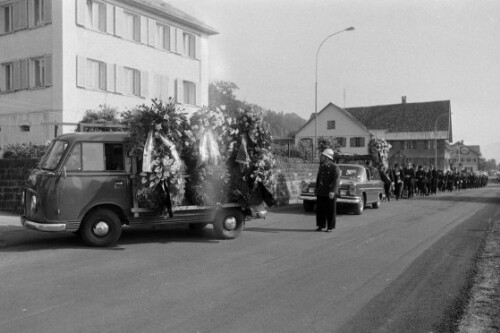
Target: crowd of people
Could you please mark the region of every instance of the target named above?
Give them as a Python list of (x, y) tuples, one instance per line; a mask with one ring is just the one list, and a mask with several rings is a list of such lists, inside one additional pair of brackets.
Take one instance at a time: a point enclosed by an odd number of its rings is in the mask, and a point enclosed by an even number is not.
[(447, 171), (436, 169), (433, 165), (427, 166), (418, 165), (416, 171), (410, 161), (404, 168), (395, 163), (393, 168), (386, 168), (382, 166), (379, 171), (382, 180), (384, 184), (386, 198), (389, 202), (391, 197), (395, 197), (397, 201), (401, 198), (409, 199), (415, 196), (425, 196), (438, 194), (438, 192), (455, 191), (484, 187), (487, 185), (488, 179), (487, 175), (482, 175), (471, 172), (456, 170), (447, 170)]

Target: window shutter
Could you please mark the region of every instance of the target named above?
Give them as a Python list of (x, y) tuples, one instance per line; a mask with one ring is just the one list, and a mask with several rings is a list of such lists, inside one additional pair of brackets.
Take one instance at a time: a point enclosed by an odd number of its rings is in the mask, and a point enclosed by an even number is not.
[(141, 15), (139, 18), (140, 20), (140, 42), (143, 44), (148, 44), (148, 23), (147, 18)]
[(177, 28), (171, 27), (170, 28), (170, 51), (173, 52), (177, 52), (177, 47), (176, 49), (177, 44), (176, 40)]
[(185, 54), (184, 45), (184, 40), (183, 31), (180, 29), (176, 29), (176, 35), (177, 33), (176, 40), (177, 43), (176, 48), (176, 52), (179, 54)]
[(86, 84), (86, 75), (85, 77), (86, 71), (86, 64), (87, 60), (85, 57), (77, 56), (77, 86), (80, 87), (85, 88)]
[(124, 29), (124, 12), (123, 8), (117, 7), (115, 7), (115, 30), (114, 28), (115, 34), (116, 36), (123, 37)]
[(350, 139), (350, 147), (354, 147), (355, 146), (355, 142), (356, 138), (352, 137)]
[(109, 34), (114, 34), (115, 21), (114, 18), (115, 13), (114, 12), (114, 6), (109, 4), (105, 4), (106, 18), (106, 32)]
[(86, 5), (86, 0), (76, 0), (76, 24), (80, 26), (85, 26)]
[(195, 36), (195, 58), (199, 60), (201, 60), (201, 37), (199, 36)]
[(148, 45), (155, 47), (156, 45), (156, 21), (153, 19), (149, 19), (148, 17)]
[(13, 64), (13, 90), (19, 90), (21, 86), (21, 78), (20, 61), (15, 61)]
[(142, 97), (146, 97), (148, 96), (149, 80), (148, 72), (144, 71), (141, 71), (140, 74), (140, 96)]
[(122, 66), (115, 65), (115, 79), (116, 77), (115, 86), (116, 92), (119, 93), (123, 94), (124, 92), (124, 70)]
[(28, 78), (29, 80), (28, 71), (28, 59), (22, 59), (24, 60), (20, 60), (20, 89), (28, 89), (29, 87), (29, 83)]
[(45, 0), (44, 3), (44, 16), (42, 19), (44, 23), (51, 23), (52, 21), (52, 0)]
[(177, 79), (175, 85), (176, 89), (175, 94), (175, 99), (177, 103), (181, 104), (184, 102), (183, 98), (184, 94), (183, 85), (183, 81), (179, 79)]
[(13, 3), (13, 26), (14, 30), (19, 30), (27, 28), (28, 19), (27, 17), (28, 11), (28, 7), (27, 0), (19, 0)]
[(53, 75), (52, 56), (50, 55), (48, 55), (44, 57), (44, 85), (45, 87), (52, 86), (53, 82)]
[(106, 64), (106, 90), (110, 92), (114, 92), (116, 91), (115, 80), (115, 66), (112, 64)]

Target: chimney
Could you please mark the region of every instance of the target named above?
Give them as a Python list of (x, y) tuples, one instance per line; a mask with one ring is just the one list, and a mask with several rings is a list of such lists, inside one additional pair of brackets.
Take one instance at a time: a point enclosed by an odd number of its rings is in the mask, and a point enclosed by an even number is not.
[(402, 96), (402, 104), (406, 104), (406, 96)]

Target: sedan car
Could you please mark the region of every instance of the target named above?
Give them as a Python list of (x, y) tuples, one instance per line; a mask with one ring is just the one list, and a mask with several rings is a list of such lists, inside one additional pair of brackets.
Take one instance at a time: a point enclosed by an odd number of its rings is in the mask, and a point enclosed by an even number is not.
[[(337, 206), (340, 208), (345, 208), (349, 211), (359, 215), (361, 214), (366, 206), (370, 205), (374, 208), (379, 208), (384, 196), (384, 185), (380, 178), (379, 172), (375, 170), (374, 172), (364, 166), (355, 164), (338, 164), (341, 172), (339, 191), (337, 194)], [(317, 200), (315, 193), (316, 181), (302, 181), (301, 186), (301, 192), (299, 198), (303, 200), (303, 205), (306, 212), (313, 211)]]

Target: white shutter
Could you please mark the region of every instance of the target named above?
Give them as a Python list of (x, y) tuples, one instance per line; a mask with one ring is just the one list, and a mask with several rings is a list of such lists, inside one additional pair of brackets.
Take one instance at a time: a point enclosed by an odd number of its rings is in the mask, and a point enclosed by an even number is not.
[(119, 93), (123, 94), (124, 92), (124, 83), (125, 85), (124, 78), (124, 70), (122, 66), (115, 65), (115, 78), (116, 76), (115, 86), (116, 92)]
[(201, 37), (196, 35), (194, 36), (195, 40), (195, 58), (199, 60), (201, 60)]
[(5, 85), (6, 81), (5, 76), (5, 66), (0, 64), (0, 92), (1, 92), (5, 91), (6, 87)]
[(86, 0), (76, 0), (76, 24), (80, 26), (85, 26), (86, 6)]
[(85, 57), (77, 56), (77, 86), (80, 87), (85, 88), (86, 86), (86, 66), (87, 60)]
[(177, 79), (175, 85), (176, 83), (176, 89), (175, 93), (176, 93), (175, 99), (177, 103), (181, 104), (184, 103), (184, 95), (183, 82), (181, 79)]
[(21, 78), (20, 61), (15, 61), (13, 64), (13, 90), (19, 90), (21, 85)]
[(36, 0), (28, 0), (28, 26), (31, 27), (35, 26), (35, 15), (34, 10), (35, 12), (34, 5), (34, 1)]
[(114, 92), (116, 91), (115, 72), (115, 65), (113, 64), (108, 64), (110, 63), (106, 64), (106, 90), (109, 92)]
[(114, 10), (114, 6), (109, 4), (105, 4), (106, 8), (106, 32), (109, 34), (114, 34), (115, 22), (114, 17), (115, 13)]
[(143, 44), (148, 44), (148, 23), (147, 18), (141, 15), (139, 18), (140, 20), (140, 42)]
[(156, 24), (156, 20), (148, 18), (148, 45), (155, 47), (156, 45), (156, 33), (157, 29)]
[(44, 5), (44, 16), (42, 19), (44, 23), (51, 23), (52, 21), (52, 0), (45, 0)]
[(201, 99), (201, 85), (199, 84), (194, 83), (195, 89), (195, 99), (196, 97), (195, 105), (200, 106), (202, 106), (203, 105)]
[(124, 31), (124, 12), (123, 8), (117, 7), (115, 7), (115, 35), (121, 37), (123, 37)]
[(4, 27), (5, 29), (5, 24), (4, 11), (0, 11), (0, 35), (4, 34), (5, 32)]
[(13, 24), (14, 30), (19, 30), (27, 28), (28, 19), (27, 14), (28, 16), (28, 7), (27, 0), (19, 0), (13, 3)]
[(184, 45), (183, 31), (182, 30), (177, 28), (176, 31), (177, 36), (176, 37), (177, 41), (176, 52), (183, 55), (185, 54)]
[(29, 84), (28, 63), (28, 59), (24, 59), (20, 60), (20, 89), (27, 89), (29, 88)]
[(140, 96), (142, 97), (146, 97), (148, 96), (149, 82), (149, 77), (148, 72), (144, 71), (141, 71), (140, 76)]
[(175, 28), (171, 26), (170, 29), (170, 51), (173, 52), (177, 52), (176, 34), (177, 28)]
[(52, 56), (50, 55), (48, 55), (44, 57), (44, 67), (45, 65), (44, 72), (44, 82), (43, 84), (45, 87), (52, 86), (53, 80), (53, 75)]

